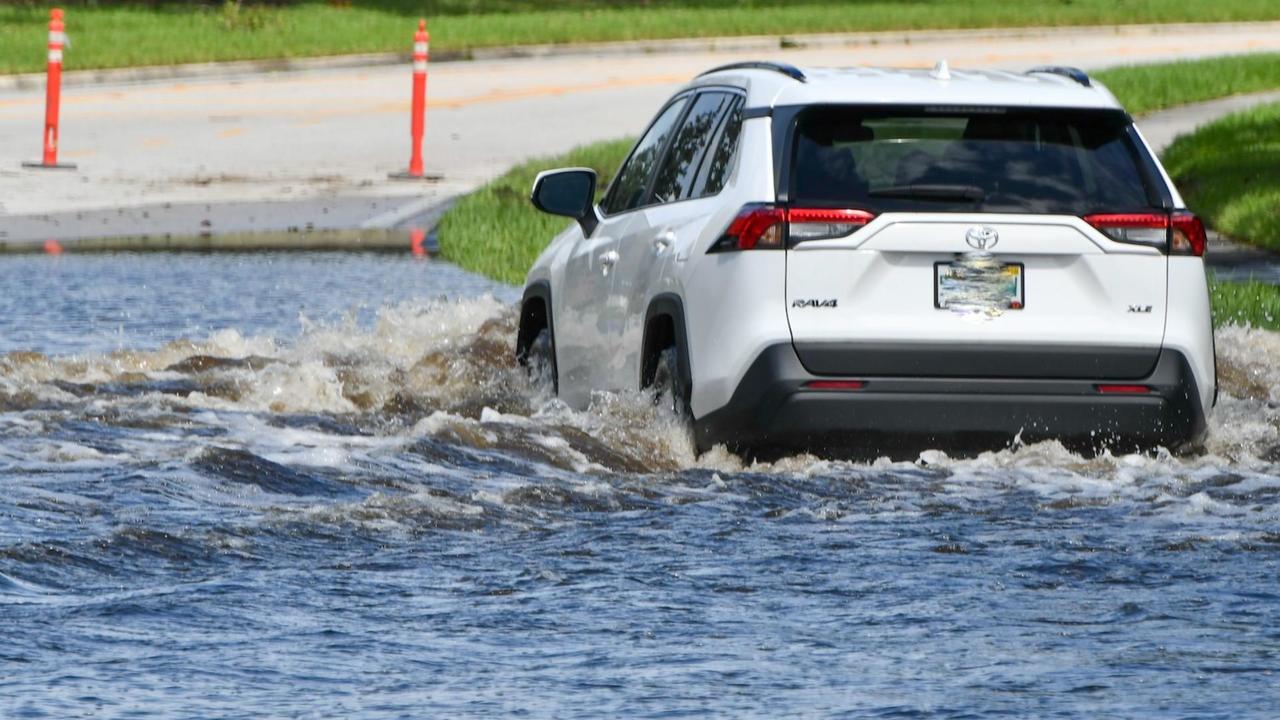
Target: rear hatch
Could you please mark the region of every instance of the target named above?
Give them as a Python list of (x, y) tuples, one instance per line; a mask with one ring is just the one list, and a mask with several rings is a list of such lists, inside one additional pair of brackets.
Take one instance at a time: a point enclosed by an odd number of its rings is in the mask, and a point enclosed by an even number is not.
[(790, 161), (787, 260), (787, 311), (795, 348), (806, 369), (824, 375), (901, 375), (946, 377), (1139, 378), (1152, 371), (1159, 353), (1165, 324), (1167, 260), (1164, 248), (1169, 213), (1124, 113), (1104, 110), (817, 107), (799, 114)]

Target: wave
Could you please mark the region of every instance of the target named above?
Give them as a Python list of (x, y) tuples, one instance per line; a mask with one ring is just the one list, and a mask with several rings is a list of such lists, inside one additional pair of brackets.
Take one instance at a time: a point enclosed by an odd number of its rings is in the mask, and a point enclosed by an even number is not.
[[(0, 356), (0, 412), (16, 428), (23, 423), (38, 438), (43, 418), (70, 412), (110, 428), (157, 431), (203, 423), (220, 442), (260, 446), (269, 430), (280, 436), (266, 456), (300, 453), (288, 434), (310, 433), (313, 449), (329, 438), (408, 446), (423, 439), (493, 455), (505, 455), (573, 472), (661, 473), (692, 469), (813, 474), (844, 468), (896, 466), (885, 458), (869, 464), (837, 463), (802, 454), (768, 463), (747, 463), (719, 447), (699, 456), (682, 425), (643, 393), (598, 394), (586, 410), (569, 409), (513, 363), (516, 308), (488, 296), (460, 301), (407, 302), (382, 308), (372, 324), (361, 325), (352, 318), (332, 324), (305, 323), (299, 338), (288, 342), (223, 330), (202, 340), (179, 340), (153, 350), (122, 350), (99, 355), (56, 357), (25, 351)], [(1216, 332), (1222, 393), (1203, 452), (1176, 457), (1166, 453), (1083, 458), (1049, 442), (985, 453), (975, 458), (954, 459), (939, 451), (924, 452), (914, 465), (978, 472), (991, 468), (1051, 467), (1085, 473), (1122, 473), (1133, 466), (1176, 468), (1180, 474), (1225, 467), (1260, 471), (1280, 463), (1280, 333), (1231, 325)], [(45, 449), (51, 460), (92, 462), (105, 451), (62, 443), (59, 450)], [(313, 451), (305, 462), (326, 462), (323, 451)]]

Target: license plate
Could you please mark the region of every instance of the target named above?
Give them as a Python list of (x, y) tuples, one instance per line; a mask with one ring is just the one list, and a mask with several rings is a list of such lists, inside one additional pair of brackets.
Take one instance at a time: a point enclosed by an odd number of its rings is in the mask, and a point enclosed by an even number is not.
[(1025, 308), (1024, 266), (1020, 263), (1004, 263), (994, 270), (979, 272), (948, 262), (939, 262), (934, 264), (935, 274), (934, 292), (935, 308), (943, 309), (981, 308), (1019, 310)]

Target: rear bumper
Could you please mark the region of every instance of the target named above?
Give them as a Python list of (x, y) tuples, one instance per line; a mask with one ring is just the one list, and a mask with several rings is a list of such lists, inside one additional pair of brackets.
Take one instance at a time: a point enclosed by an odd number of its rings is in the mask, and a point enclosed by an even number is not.
[[(1189, 363), (1180, 352), (1163, 349), (1146, 377), (1070, 379), (852, 376), (867, 383), (860, 391), (805, 389), (806, 382), (831, 378), (806, 371), (790, 342), (769, 347), (759, 355), (740, 382), (728, 404), (694, 421), (695, 436), (700, 450), (723, 443), (735, 451), (768, 454), (778, 451), (802, 450), (823, 453), (880, 455), (933, 447), (964, 450), (1002, 447), (1019, 435), (1024, 442), (1056, 438), (1078, 449), (1176, 447), (1202, 439), (1207, 426)], [(1137, 395), (1110, 395), (1098, 393), (1096, 384), (1114, 381), (1150, 386), (1152, 393)]]

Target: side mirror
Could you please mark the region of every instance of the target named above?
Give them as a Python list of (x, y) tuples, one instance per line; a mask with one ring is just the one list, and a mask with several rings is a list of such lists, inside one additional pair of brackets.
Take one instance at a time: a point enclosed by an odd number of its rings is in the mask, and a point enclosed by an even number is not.
[(573, 218), (578, 222), (586, 236), (590, 236), (598, 224), (598, 219), (594, 206), (594, 197), (597, 180), (596, 171), (586, 168), (570, 168), (541, 172), (535, 180), (531, 196), (531, 203), (538, 209), (544, 212)]

